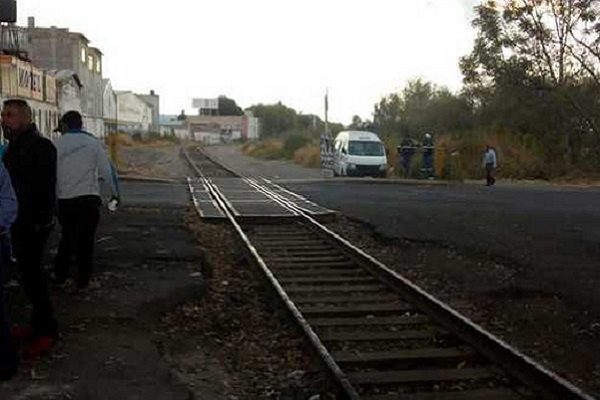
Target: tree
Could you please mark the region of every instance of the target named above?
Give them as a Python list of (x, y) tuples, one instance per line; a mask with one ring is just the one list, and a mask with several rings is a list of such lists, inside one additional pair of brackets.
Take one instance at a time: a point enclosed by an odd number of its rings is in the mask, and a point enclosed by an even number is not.
[[(279, 102), (271, 105), (259, 104), (252, 106), (246, 109), (252, 112), (254, 116), (260, 118), (261, 122), (261, 135), (264, 137), (278, 137), (296, 135), (304, 136), (316, 139), (324, 131), (325, 127), (324, 121), (316, 115), (299, 113), (292, 108), (286, 106)], [(330, 123), (329, 127), (332, 134), (336, 134), (344, 128), (342, 124)]]
[(472, 110), (471, 106), (465, 97), (452, 94), (448, 89), (438, 87), (432, 83), (417, 78), (408, 82), (404, 89), (399, 93), (394, 93), (385, 97), (375, 106), (374, 117), (375, 129), (385, 137), (420, 136), (428, 132), (437, 133), (455, 132), (470, 129), (472, 122)]
[(362, 129), (363, 123), (363, 122), (360, 116), (356, 115), (355, 114), (352, 118), (352, 121), (348, 128), (349, 129), (355, 130)]
[(373, 121), (379, 133), (385, 137), (388, 137), (402, 133), (402, 117), (404, 106), (403, 100), (399, 94), (393, 93), (381, 99), (378, 104), (375, 105), (373, 116), (374, 116)]
[(218, 114), (222, 116), (240, 116), (244, 114), (242, 110), (233, 99), (228, 98), (227, 96), (222, 95), (218, 97)]
[[(598, 0), (508, 0), (501, 2), (488, 0), (478, 8), (473, 23), (478, 33), (472, 53), (461, 59), (460, 65), (464, 75), (465, 94), (471, 98), (478, 111), (480, 122), (508, 127), (522, 134), (533, 135), (545, 144), (549, 158), (564, 155), (570, 164), (576, 163), (584, 145), (598, 149), (600, 142), (598, 103), (589, 93), (600, 88), (599, 70), (600, 62), (600, 29)], [(600, 161), (600, 150), (596, 159)]]
[(298, 113), (293, 109), (287, 107), (280, 102), (272, 105), (266, 105), (260, 104), (249, 107), (248, 110), (253, 112), (254, 116), (261, 120), (261, 128), (262, 136), (267, 137), (277, 137), (294, 130), (297, 125)]

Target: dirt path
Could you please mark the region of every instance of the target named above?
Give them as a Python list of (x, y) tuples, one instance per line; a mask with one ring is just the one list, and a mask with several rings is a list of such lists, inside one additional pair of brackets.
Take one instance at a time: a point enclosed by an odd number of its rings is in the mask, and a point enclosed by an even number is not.
[[(52, 294), (61, 330), (61, 339), (49, 358), (24, 364), (17, 378), (0, 386), (0, 399), (189, 399), (190, 388), (172, 375), (170, 366), (157, 349), (156, 340), (161, 314), (192, 298), (201, 298), (203, 291), (203, 281), (200, 276), (193, 278), (202, 266), (198, 264), (199, 252), (193, 239), (184, 226), (185, 204), (130, 204), (111, 216), (105, 216), (99, 230), (96, 263), (96, 278), (88, 292), (78, 293), (69, 287)], [(9, 294), (10, 313), (17, 322), (23, 322), (28, 313), (19, 289), (15, 288)], [(185, 190), (177, 187), (154, 186), (150, 192), (145, 184), (145, 196), (152, 197), (152, 191)], [(218, 368), (205, 371), (207, 381), (222, 382), (218, 377)], [(127, 192), (139, 190), (135, 184), (125, 184)]]
[(186, 177), (189, 172), (187, 168), (180, 158), (180, 145), (168, 143), (160, 144), (136, 144), (132, 146), (123, 146), (119, 148), (119, 169), (121, 174), (144, 176), (150, 177), (172, 179), (178, 179)]
[(214, 146), (208, 146), (203, 149), (207, 154), (223, 164), (231, 168), (235, 171), (247, 176), (260, 176), (275, 179), (319, 179), (323, 177), (322, 172), (318, 169), (314, 169), (300, 166), (287, 161), (273, 160), (270, 161), (257, 159), (243, 154), (240, 146), (225, 145), (221, 146), (218, 145)]

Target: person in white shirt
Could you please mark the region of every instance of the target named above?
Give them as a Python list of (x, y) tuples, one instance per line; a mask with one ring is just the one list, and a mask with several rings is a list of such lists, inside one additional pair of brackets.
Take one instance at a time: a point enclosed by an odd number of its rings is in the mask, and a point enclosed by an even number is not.
[(490, 186), (494, 185), (496, 181), (495, 178), (495, 171), (497, 167), (497, 158), (496, 153), (494, 149), (488, 145), (486, 145), (486, 150), (484, 154), (483, 161), (482, 165), (486, 172), (486, 186)]
[(69, 111), (62, 116), (59, 130), (63, 135), (56, 141), (57, 155), (57, 189), (59, 220), (61, 227), (61, 240), (55, 261), (53, 281), (59, 285), (63, 284), (69, 276), (69, 265), (73, 255), (78, 266), (77, 287), (86, 288), (89, 284), (92, 272), (92, 263), (96, 229), (100, 219), (101, 193), (101, 181), (107, 185), (111, 193), (111, 204), (120, 202), (120, 197), (117, 177), (102, 143), (95, 137), (82, 129), (82, 117), (78, 111)]

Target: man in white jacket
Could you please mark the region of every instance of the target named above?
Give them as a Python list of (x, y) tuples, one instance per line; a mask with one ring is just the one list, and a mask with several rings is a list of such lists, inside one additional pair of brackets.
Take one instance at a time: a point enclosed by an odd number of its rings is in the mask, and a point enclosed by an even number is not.
[(70, 263), (74, 255), (78, 270), (76, 280), (77, 286), (83, 289), (89, 285), (93, 268), (93, 255), (96, 231), (100, 217), (100, 208), (102, 204), (101, 182), (109, 188), (113, 204), (118, 203), (120, 199), (117, 177), (102, 143), (91, 134), (83, 130), (82, 116), (76, 111), (69, 111), (62, 116), (59, 129), (63, 135), (55, 142), (57, 150), (57, 189), (59, 221), (61, 226), (61, 240), (55, 261), (53, 281), (57, 284), (63, 284), (69, 276)]
[(486, 145), (486, 149), (483, 157), (482, 166), (486, 172), (486, 186), (492, 186), (496, 183), (495, 175), (495, 171), (497, 167), (497, 157), (496, 153), (494, 149), (488, 145)]

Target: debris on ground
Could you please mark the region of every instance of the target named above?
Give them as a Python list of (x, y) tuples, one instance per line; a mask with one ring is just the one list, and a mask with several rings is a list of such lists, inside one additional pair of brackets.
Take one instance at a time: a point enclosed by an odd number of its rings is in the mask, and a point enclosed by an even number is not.
[[(310, 354), (304, 339), (290, 322), (286, 321), (276, 300), (267, 295), (267, 289), (260, 284), (260, 280), (240, 254), (231, 230), (228, 226), (201, 222), (193, 212), (188, 217), (189, 227), (194, 233), (211, 267), (212, 279), (206, 283), (206, 293), (202, 300), (188, 303), (165, 315), (162, 320), (164, 346), (167, 357), (173, 360), (189, 357), (189, 346), (196, 342), (208, 345), (213, 358), (221, 360), (228, 379), (226, 385), (228, 398), (251, 399), (335, 399), (334, 390), (326, 375)], [(186, 376), (193, 381), (193, 373)]]
[(591, 393), (600, 393), (600, 329), (592, 329), (597, 322), (592, 316), (583, 314), (552, 292), (541, 291), (533, 285), (526, 266), (499, 259), (489, 255), (467, 253), (443, 243), (386, 238), (368, 224), (342, 216), (327, 226), (396, 271), (493, 333), (543, 365)]

